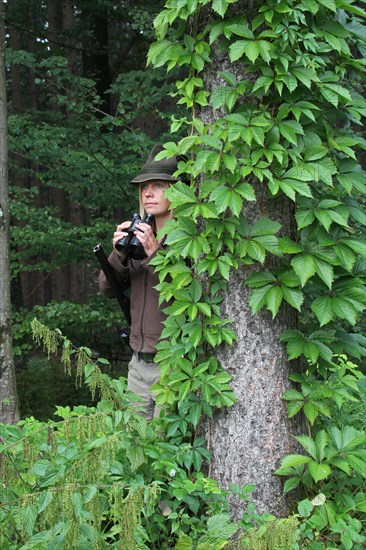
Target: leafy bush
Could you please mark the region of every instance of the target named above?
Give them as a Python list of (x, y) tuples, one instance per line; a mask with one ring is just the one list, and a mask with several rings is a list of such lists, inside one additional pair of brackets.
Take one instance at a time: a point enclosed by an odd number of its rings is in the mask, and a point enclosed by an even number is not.
[(285, 493), (301, 486), (307, 497), (298, 503), (298, 512), (301, 519), (301, 532), (304, 539), (304, 547), (319, 549), (327, 548), (362, 549), (366, 540), (364, 535), (366, 523), (366, 438), (365, 423), (366, 401), (365, 395), (366, 377), (359, 368), (344, 356), (339, 356), (336, 362), (331, 362), (327, 367), (313, 366), (304, 374), (293, 374), (290, 378), (300, 385), (299, 390), (288, 390), (283, 397), (287, 401), (289, 417), (303, 412), (307, 422), (308, 434), (294, 437), (307, 454), (293, 454), (285, 457), (276, 473), (288, 477), (284, 486)]
[[(240, 527), (229, 521), (227, 492), (220, 489), (216, 482), (203, 474), (202, 465), (210, 459), (203, 440), (195, 435), (189, 422), (183, 430), (181, 422), (172, 429), (174, 416), (169, 415), (148, 425), (131, 403), (131, 393), (126, 391), (126, 378), (112, 379), (101, 371), (109, 362), (103, 358), (93, 359), (91, 350), (84, 347), (76, 349), (58, 329), (53, 331), (35, 319), (31, 325), (37, 341), (43, 344), (48, 354), (60, 354), (62, 362), (68, 372), (74, 371), (77, 381), (84, 380), (94, 400), (97, 393), (100, 397), (96, 406), (57, 406), (55, 415), (62, 420), (42, 422), (30, 417), (13, 426), (0, 425), (0, 431), (2, 460), (0, 466), (4, 489), (0, 498), (0, 545), (3, 550), (41, 548), (170, 548), (199, 540), (218, 548)], [(252, 527), (261, 520), (252, 512), (245, 519), (246, 529)], [(243, 498), (247, 500), (254, 486), (242, 491)], [(163, 432), (166, 425), (171, 432), (170, 436)]]

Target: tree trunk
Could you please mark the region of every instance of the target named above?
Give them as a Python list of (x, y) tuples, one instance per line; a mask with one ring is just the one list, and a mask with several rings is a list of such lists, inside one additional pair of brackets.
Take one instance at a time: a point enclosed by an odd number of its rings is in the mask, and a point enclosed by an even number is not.
[(11, 322), (10, 287), (9, 256), (9, 205), (7, 172), (8, 162), (7, 131), (7, 109), (6, 86), (5, 55), (5, 39), (3, 5), (1, 2), (0, 7), (0, 279), (1, 283), (0, 290), (0, 421), (4, 423), (14, 423), (18, 421), (19, 417), (15, 378), (15, 370), (12, 351)]
[(110, 95), (107, 91), (111, 84), (110, 66), (108, 53), (109, 37), (109, 29), (108, 14), (103, 9), (99, 10), (94, 6), (90, 5), (84, 9), (83, 17), (88, 18), (90, 22), (90, 34), (83, 36), (83, 74), (88, 78), (95, 79), (97, 92), (103, 102), (103, 109), (106, 113), (110, 113)]
[[(248, 304), (249, 290), (244, 284), (246, 277), (259, 268), (245, 265), (231, 276), (222, 311), (225, 317), (233, 320), (233, 327), (237, 335), (235, 344), (220, 351), (218, 357), (221, 364), (232, 376), (232, 386), (238, 400), (232, 408), (217, 411), (208, 425), (208, 443), (212, 458), (210, 475), (219, 481), (220, 485), (228, 489), (233, 485), (255, 484), (256, 488), (252, 496), (258, 513), (267, 512), (277, 515), (288, 515), (290, 503), (282, 497), (282, 480), (273, 474), (284, 456), (295, 451), (295, 444), (291, 435), (300, 431), (287, 417), (286, 405), (282, 399), (283, 392), (289, 388), (289, 367), (284, 346), (279, 342), (281, 332), (297, 325), (297, 316), (290, 307), (282, 306), (274, 321), (269, 311), (253, 315)], [(263, 208), (267, 207), (269, 216), (288, 228), (292, 227), (290, 206), (286, 200), (271, 201), (260, 195), (261, 191), (258, 187), (256, 208), (246, 209), (245, 214), (251, 224), (263, 214)], [(237, 498), (231, 498), (232, 517), (239, 518), (247, 504)], [(265, 267), (271, 267), (268, 261)]]
[[(252, 496), (258, 513), (267, 512), (277, 515), (288, 515), (290, 505), (283, 496), (281, 479), (273, 474), (284, 455), (294, 452), (295, 444), (291, 435), (300, 430), (287, 419), (286, 406), (282, 399), (283, 392), (291, 386), (288, 379), (289, 367), (285, 351), (279, 340), (282, 331), (297, 325), (297, 316), (291, 308), (282, 306), (274, 321), (269, 312), (253, 315), (248, 305), (249, 290), (244, 284), (246, 277), (257, 270), (273, 267), (274, 257), (270, 257), (264, 266), (242, 266), (232, 275), (221, 313), (232, 320), (237, 339), (234, 345), (219, 352), (218, 357), (221, 364), (232, 376), (232, 386), (238, 398), (233, 407), (217, 411), (207, 425), (207, 439), (212, 458), (209, 474), (228, 490), (234, 484), (241, 487), (245, 484), (254, 484), (256, 488)], [(261, 217), (268, 217), (281, 223), (284, 232), (290, 237), (294, 226), (292, 207), (288, 199), (270, 199), (263, 183), (251, 181), (256, 193), (256, 203), (248, 203), (244, 210), (250, 226)], [(212, 91), (224, 83), (219, 74), (226, 70), (236, 74), (238, 79), (245, 78), (243, 62), (233, 65), (224, 53), (214, 49), (209, 66), (205, 74), (205, 88)], [(232, 516), (236, 519), (241, 517), (247, 503), (234, 496), (231, 500)], [(235, 5), (235, 10), (245, 14), (248, 19), (255, 3), (242, 0)], [(207, 108), (200, 114), (205, 124), (212, 123), (219, 114)]]

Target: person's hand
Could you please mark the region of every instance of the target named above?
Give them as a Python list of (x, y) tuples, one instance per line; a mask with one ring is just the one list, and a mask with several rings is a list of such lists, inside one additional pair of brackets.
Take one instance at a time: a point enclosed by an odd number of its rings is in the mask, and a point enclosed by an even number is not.
[(117, 242), (124, 237), (128, 235), (127, 231), (131, 225), (131, 221), (127, 221), (117, 225), (116, 230), (113, 235), (112, 243), (115, 251), (121, 257), (125, 256), (124, 252), (120, 251), (118, 251), (115, 247), (116, 242)]
[(147, 256), (150, 256), (158, 249), (159, 245), (152, 227), (144, 222), (142, 222), (137, 225), (137, 229), (135, 233), (136, 236), (141, 243), (144, 249)]

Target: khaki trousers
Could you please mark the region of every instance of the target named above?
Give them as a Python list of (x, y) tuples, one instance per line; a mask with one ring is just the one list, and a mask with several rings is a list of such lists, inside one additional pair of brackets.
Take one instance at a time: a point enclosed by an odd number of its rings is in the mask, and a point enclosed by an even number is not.
[(155, 406), (155, 398), (150, 391), (151, 386), (158, 382), (160, 377), (160, 373), (158, 365), (153, 362), (147, 362), (142, 359), (139, 359), (137, 353), (134, 352), (128, 366), (128, 374), (127, 385), (128, 389), (139, 397), (141, 401), (134, 402), (139, 409), (141, 415), (149, 422), (160, 416), (161, 408)]

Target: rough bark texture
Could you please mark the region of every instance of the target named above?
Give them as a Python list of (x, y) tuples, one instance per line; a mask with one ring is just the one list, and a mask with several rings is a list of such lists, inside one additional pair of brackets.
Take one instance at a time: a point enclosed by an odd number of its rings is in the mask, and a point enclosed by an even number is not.
[[(209, 444), (212, 457), (212, 467), (211, 474), (223, 486), (229, 489), (232, 483), (240, 485), (253, 483), (257, 486), (253, 496), (259, 512), (267, 511), (279, 515), (285, 515), (288, 511), (287, 503), (281, 496), (282, 489), (281, 480), (273, 474), (283, 456), (293, 451), (293, 441), (284, 403), (280, 397), (288, 387), (288, 366), (284, 350), (279, 341), (280, 333), (291, 324), (291, 317), (284, 311), (273, 321), (269, 313), (252, 316), (248, 304), (248, 289), (243, 286), (244, 274), (240, 269), (231, 280), (228, 294), (225, 301), (224, 312), (229, 318), (234, 319), (234, 325), (237, 335), (237, 341), (235, 345), (222, 351), (218, 357), (222, 365), (233, 377), (232, 387), (239, 399), (232, 408), (216, 412), (209, 426)], [(240, 517), (245, 503), (234, 498), (231, 502), (233, 517)]]
[(7, 112), (5, 74), (5, 40), (3, 10), (4, 5), (0, 4), (0, 283), (0, 400), (0, 422), (7, 423), (13, 423), (19, 420), (15, 380), (15, 371), (12, 352), (11, 327), (10, 286), (9, 265), (9, 219), (8, 196), (7, 165), (8, 156), (7, 147)]
[[(292, 424), (287, 417), (286, 406), (282, 398), (284, 391), (289, 388), (289, 367), (284, 347), (279, 341), (281, 333), (288, 328), (296, 326), (297, 318), (292, 309), (283, 305), (274, 321), (268, 311), (253, 315), (248, 304), (249, 290), (244, 283), (248, 274), (258, 270), (258, 265), (238, 269), (232, 276), (222, 309), (223, 315), (232, 320), (237, 339), (235, 344), (220, 351), (218, 358), (221, 364), (232, 376), (232, 386), (237, 396), (237, 403), (231, 408), (216, 412), (208, 427), (208, 440), (212, 458), (210, 475), (227, 489), (234, 483), (240, 486), (252, 482), (256, 487), (253, 497), (258, 513), (266, 511), (278, 515), (287, 515), (290, 504), (282, 496), (282, 480), (273, 473), (285, 455), (295, 451), (295, 445), (292, 435), (299, 432), (299, 427)], [(251, 223), (264, 214), (282, 223), (282, 227), (288, 230), (292, 227), (292, 209), (286, 200), (268, 200), (262, 187), (257, 187), (257, 204), (244, 211)], [(246, 504), (234, 497), (231, 501), (233, 517), (240, 517)], [(264, 267), (271, 267), (273, 259)]]
[[(288, 376), (289, 368), (284, 348), (279, 342), (280, 335), (287, 328), (296, 326), (296, 315), (288, 308), (282, 306), (274, 321), (269, 311), (253, 316), (248, 305), (249, 290), (244, 284), (245, 278), (254, 271), (268, 268), (275, 261), (273, 257), (263, 266), (243, 267), (232, 275), (222, 310), (223, 314), (233, 320), (233, 326), (237, 334), (237, 341), (233, 346), (224, 348), (218, 355), (221, 364), (233, 377), (232, 386), (238, 399), (232, 408), (217, 411), (207, 427), (208, 443), (212, 458), (210, 475), (218, 480), (220, 485), (228, 489), (232, 484), (243, 485), (251, 482), (257, 486), (252, 496), (259, 512), (268, 512), (278, 515), (287, 515), (290, 505), (282, 496), (282, 480), (273, 474), (283, 456), (294, 451), (294, 441), (290, 434), (298, 431), (288, 420), (282, 394), (289, 386)], [(259, 217), (265, 216), (280, 222), (283, 234), (292, 235), (292, 206), (284, 199), (269, 199), (266, 185), (252, 180), (256, 193), (257, 202), (248, 204), (244, 212), (251, 226)], [(226, 54), (214, 49), (211, 62), (205, 75), (205, 86), (211, 91), (223, 83), (219, 74), (225, 70), (235, 73), (238, 79), (243, 78), (243, 63), (231, 64)], [(234, 496), (231, 501), (231, 510), (234, 518), (240, 518), (247, 504)], [(256, 7), (254, 2), (242, 1), (235, 4), (235, 10), (250, 19), (250, 12)], [(219, 115), (206, 108), (201, 115), (205, 123), (211, 122)]]

